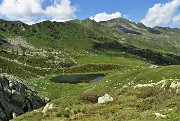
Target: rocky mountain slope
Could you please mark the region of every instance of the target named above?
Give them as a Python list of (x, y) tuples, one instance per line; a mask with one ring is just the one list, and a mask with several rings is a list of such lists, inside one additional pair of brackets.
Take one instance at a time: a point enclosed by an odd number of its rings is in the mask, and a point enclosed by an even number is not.
[(45, 105), (46, 101), (40, 96), (39, 96), (37, 92), (30, 87), (28, 86), (21, 80), (5, 74), (1, 74), (0, 77), (0, 121), (8, 121), (8, 120), (16, 117), (26, 112), (34, 110), (39, 108)]

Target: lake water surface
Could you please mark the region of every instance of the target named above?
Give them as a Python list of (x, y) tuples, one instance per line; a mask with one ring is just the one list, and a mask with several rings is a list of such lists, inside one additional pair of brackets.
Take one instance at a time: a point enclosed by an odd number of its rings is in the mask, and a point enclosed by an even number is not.
[(58, 83), (68, 83), (72, 84), (83, 83), (90, 83), (97, 82), (101, 80), (102, 80), (105, 75), (103, 74), (85, 74), (81, 75), (63, 75), (51, 78), (50, 80)]

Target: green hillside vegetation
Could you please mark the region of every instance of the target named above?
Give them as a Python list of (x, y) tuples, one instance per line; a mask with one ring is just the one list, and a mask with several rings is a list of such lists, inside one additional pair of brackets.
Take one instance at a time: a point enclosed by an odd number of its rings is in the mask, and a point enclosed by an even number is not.
[(88, 19), (86, 19), (80, 22), (79, 21), (75, 21), (75, 22), (80, 24), (101, 34), (105, 33), (106, 35), (119, 41), (120, 42), (127, 43), (141, 48), (148, 49), (152, 49), (157, 51), (164, 52), (179, 54), (180, 50), (179, 41), (180, 37), (178, 33), (180, 32), (179, 28), (175, 28), (171, 29), (172, 28), (155, 27), (153, 28), (147, 27), (141, 23), (136, 23), (126, 20), (122, 18), (116, 18), (118, 19), (113, 19), (106, 22), (100, 22), (98, 23), (92, 20)]
[[(30, 81), (35, 85), (40, 85), (35, 88), (44, 95), (48, 95), (52, 98), (60, 98), (51, 102), (56, 105), (56, 108), (48, 111), (45, 116), (41, 111), (43, 110), (39, 108), (39, 112), (31, 112), (14, 119), (15, 121), (24, 120), (60, 120), (108, 120), (145, 120), (143, 121), (153, 120), (157, 119), (154, 113), (159, 112), (167, 115), (167, 119), (158, 119), (160, 120), (175, 119), (179, 120), (179, 101), (179, 95), (169, 91), (161, 89), (159, 86), (155, 87), (151, 87), (146, 89), (142, 88), (138, 89), (134, 89), (133, 85), (142, 84), (155, 83), (160, 81), (163, 79), (180, 79), (179, 66), (170, 66), (168, 67), (162, 67), (155, 69), (146, 69), (123, 71), (119, 71), (115, 70), (111, 72), (101, 81), (97, 83), (89, 84), (78, 84), (74, 85), (70, 84), (56, 84), (49, 82), (47, 78), (45, 79), (40, 79), (37, 81)], [(99, 104), (82, 99), (82, 96), (99, 95), (103, 96), (106, 92), (107, 93), (117, 98), (117, 102), (115, 102), (104, 104)], [(125, 86), (124, 85), (128, 86), (125, 88), (121, 88)]]
[[(50, 103), (55, 105), (54, 109), (49, 110), (45, 113), (42, 113), (43, 108), (27, 113), (13, 119), (15, 121), (37, 121), (41, 120), (45, 121), (70, 120), (83, 120), (87, 121), (96, 120), (132, 120), (137, 121), (141, 120), (145, 121), (154, 120), (179, 120), (180, 97), (178, 93), (170, 88), (171, 83), (175, 82), (180, 83), (180, 30), (176, 28), (157, 27), (151, 28), (147, 27), (141, 23), (135, 23), (122, 18), (118, 18), (105, 22), (96, 22), (90, 19), (80, 20), (74, 20), (66, 22), (56, 22), (46, 21), (31, 25), (27, 25), (19, 21), (8, 21), (0, 20), (0, 73), (6, 73), (23, 79), (44, 97), (48, 97), (52, 100)], [(52, 82), (51, 78), (62, 75), (73, 75), (83, 74), (105, 74), (104, 78), (100, 81), (92, 83), (80, 83), (74, 84)], [(107, 93), (117, 100), (103, 104), (97, 104), (97, 98)], [(167, 116), (164, 118), (157, 118), (154, 113), (160, 113)], [(143, 88), (135, 88), (139, 86), (145, 85)]]

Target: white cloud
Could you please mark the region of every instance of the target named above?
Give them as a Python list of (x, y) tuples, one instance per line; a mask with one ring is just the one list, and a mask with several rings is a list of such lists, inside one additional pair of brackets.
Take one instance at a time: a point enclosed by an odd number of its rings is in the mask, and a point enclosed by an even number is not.
[(76, 18), (75, 14), (76, 8), (72, 6), (71, 7), (71, 2), (68, 0), (55, 0), (54, 3), (54, 5), (52, 6), (48, 6), (45, 11), (45, 15), (46, 15), (51, 18), (52, 21), (65, 21), (69, 20), (74, 19)]
[(76, 8), (72, 6), (70, 0), (53, 0), (53, 5), (47, 6), (44, 10), (42, 7), (44, 0), (3, 0), (1, 4), (0, 5), (0, 16), (5, 17), (11, 20), (19, 20), (29, 24), (31, 24), (42, 20), (37, 20), (40, 18), (43, 20), (49, 19), (53, 21), (53, 20), (58, 21), (64, 21), (72, 19), (73, 19), (77, 16), (75, 16)]
[(0, 6), (0, 15), (3, 16), (4, 16), (10, 19), (14, 20), (18, 20), (28, 23), (32, 22), (32, 20), (42, 13), (42, 10), (41, 5), (43, 1), (41, 0), (3, 0), (1, 5)]
[(151, 8), (149, 8), (148, 12), (147, 12), (145, 17), (142, 21), (141, 19), (141, 22), (148, 26), (152, 27), (156, 26), (170, 24), (168, 23), (172, 22), (172, 18), (174, 17), (177, 12), (177, 11), (180, 6), (180, 0), (172, 0), (172, 1), (165, 4), (160, 4), (162, 3), (156, 4)]
[(180, 24), (180, 14), (175, 16), (172, 18), (172, 19), (175, 24)]
[(91, 20), (95, 20), (97, 22), (110, 20), (114, 18), (117, 18), (122, 17), (121, 13), (119, 12), (114, 13), (110, 14), (108, 14), (105, 12), (101, 13), (99, 13), (94, 16), (95, 17), (91, 16), (90, 18)]

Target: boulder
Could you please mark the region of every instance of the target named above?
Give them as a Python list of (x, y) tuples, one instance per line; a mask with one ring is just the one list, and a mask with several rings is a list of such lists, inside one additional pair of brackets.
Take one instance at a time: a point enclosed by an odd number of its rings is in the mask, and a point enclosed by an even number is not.
[(99, 104), (108, 102), (113, 101), (114, 101), (113, 96), (112, 98), (109, 94), (105, 94), (103, 97), (99, 97), (98, 100), (98, 102)]

